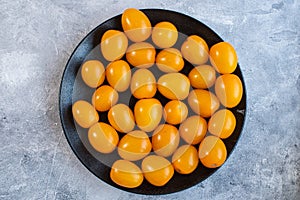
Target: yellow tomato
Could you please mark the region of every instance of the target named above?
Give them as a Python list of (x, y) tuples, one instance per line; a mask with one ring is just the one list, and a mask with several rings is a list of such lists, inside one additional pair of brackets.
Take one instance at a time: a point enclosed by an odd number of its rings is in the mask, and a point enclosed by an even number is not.
[(135, 125), (134, 118), (133, 114), (131, 110), (127, 105), (123, 104), (117, 104), (110, 109), (108, 113), (108, 119), (110, 124), (118, 131), (123, 133), (127, 133), (133, 130), (133, 129)]
[(144, 131), (140, 131), (136, 130), (128, 133), (120, 140), (118, 147), (118, 152), (120, 156), (121, 157), (126, 160), (134, 161), (139, 160), (143, 158), (151, 152), (152, 146), (150, 140), (148, 136)]
[(209, 88), (214, 85), (216, 78), (216, 73), (213, 67), (212, 67), (208, 65), (200, 65), (202, 66), (198, 66), (192, 69), (189, 74), (189, 79), (193, 87), (199, 89), (205, 89)]
[(178, 173), (183, 174), (189, 174), (191, 173), (197, 168), (199, 161), (197, 149), (193, 146), (187, 145), (183, 145), (176, 150), (172, 157), (172, 161), (174, 168)]
[(107, 30), (102, 37), (101, 42), (101, 50), (102, 54), (106, 60), (111, 61), (117, 60), (123, 57), (125, 53), (128, 46), (128, 40), (126, 36), (123, 32), (115, 30)]
[(242, 83), (238, 76), (237, 76), (233, 74), (224, 74), (217, 78), (215, 85), (215, 90), (216, 94), (220, 101), (225, 107), (232, 108), (238, 105), (240, 102), (242, 98), (243, 92), (243, 88)]
[(179, 145), (180, 137), (179, 133), (176, 127), (168, 124), (162, 124), (158, 126), (153, 133), (152, 138), (152, 145), (154, 152), (158, 155), (166, 157), (172, 155), (178, 146)]
[(234, 48), (229, 43), (225, 42), (221, 42), (212, 46), (210, 50), (210, 60), (212, 64), (219, 73), (224, 74), (228, 74), (234, 72), (237, 66), (237, 55)]
[(103, 112), (108, 110), (114, 105), (117, 103), (119, 96), (117, 92), (111, 87), (107, 85), (102, 85), (104, 86), (99, 87), (94, 93), (92, 97), (92, 104), (95, 106), (96, 110)]
[(114, 128), (107, 124), (102, 122), (98, 123), (97, 123), (90, 127), (88, 133), (88, 139), (93, 148), (102, 153), (111, 153), (115, 148), (118, 144), (119, 140), (119, 137), (117, 133)]
[(208, 50), (208, 46), (204, 39), (196, 35), (191, 35), (193, 36), (189, 36), (186, 41), (182, 44), (181, 49), (182, 54), (185, 59), (191, 63), (196, 65), (200, 65), (206, 63), (208, 59), (208, 54), (209, 54)]
[(96, 60), (88, 60), (90, 61), (86, 61), (82, 66), (81, 73), (83, 81), (90, 87), (95, 88), (99, 86), (104, 82), (105, 76), (105, 70), (103, 65), (100, 61)]
[(156, 52), (154, 47), (149, 43), (144, 42), (140, 42), (138, 43), (134, 43), (131, 45), (129, 47), (126, 53), (126, 58), (129, 63), (135, 67), (142, 68), (147, 68), (151, 67), (154, 63), (155, 62), (155, 58)]
[(164, 72), (177, 72), (181, 70), (184, 66), (184, 61), (180, 52), (180, 51), (174, 48), (168, 48), (170, 49), (165, 49), (158, 53), (157, 57), (156, 58), (156, 64), (159, 69)]
[(73, 117), (78, 124), (82, 127), (84, 128), (88, 128), (99, 121), (99, 116), (97, 112), (93, 106), (89, 103), (85, 101), (81, 100), (75, 102), (72, 107), (72, 111)]
[(172, 165), (168, 160), (163, 157), (155, 155), (150, 155), (145, 158), (142, 162), (142, 170), (144, 174), (145, 179), (150, 183), (155, 186), (163, 186), (168, 183), (174, 174), (174, 169)]
[(164, 21), (165, 22), (161, 22), (155, 25), (152, 32), (152, 40), (155, 45), (161, 48), (169, 48), (173, 46), (176, 42), (178, 37), (178, 33), (177, 29), (172, 23)]
[(126, 61), (122, 60), (117, 60), (119, 61), (114, 61), (109, 64), (106, 69), (106, 77), (108, 82), (116, 91), (121, 92), (125, 91), (129, 87), (131, 79), (131, 72), (130, 67)]
[(135, 105), (134, 110), (134, 114), (137, 126), (142, 130), (148, 132), (152, 131), (157, 127), (161, 120), (162, 116), (162, 106), (160, 102), (156, 99), (152, 98), (153, 99), (142, 99), (138, 101)]
[(216, 168), (222, 165), (225, 161), (227, 156), (227, 152), (226, 147), (222, 140), (219, 138), (215, 136), (206, 136), (200, 144), (198, 152), (199, 157), (201, 162), (205, 167), (210, 168)]
[(217, 111), (210, 119), (208, 123), (208, 128), (209, 132), (216, 136), (221, 137), (219, 138), (225, 139), (229, 137), (233, 132), (235, 128), (236, 124), (236, 119), (234, 115), (230, 110), (226, 109), (222, 109), (222, 110)]
[(220, 104), (218, 98), (212, 93), (206, 90), (198, 89), (194, 89), (196, 90), (191, 91), (188, 98), (188, 103), (193, 111), (203, 117), (209, 117), (219, 108)]
[(195, 145), (201, 142), (205, 136), (207, 131), (207, 123), (205, 119), (200, 116), (197, 116), (195, 115), (188, 118), (180, 125), (179, 130), (180, 135), (183, 140), (189, 144)]
[(125, 160), (116, 160), (112, 166), (110, 173), (111, 180), (115, 183), (123, 187), (130, 188), (135, 188), (141, 185), (143, 181), (144, 178), (141, 170), (137, 165), (129, 161)]
[(125, 33), (130, 40), (134, 42), (140, 42), (145, 40), (150, 37), (152, 28), (151, 23), (147, 16), (142, 12), (138, 10), (133, 8), (129, 8), (124, 11), (122, 15), (121, 20), (122, 26)]
[(190, 83), (189, 79), (184, 75), (180, 73), (170, 73), (163, 75), (159, 78), (157, 87), (158, 87), (159, 92), (167, 98), (172, 100), (175, 99), (182, 100), (186, 98), (189, 95)]
[(188, 114), (188, 109), (186, 105), (182, 102), (178, 100), (172, 100), (167, 103), (164, 108), (164, 119), (170, 124), (171, 124), (175, 125), (180, 123), (185, 120)]
[(139, 99), (148, 98), (152, 98), (155, 94), (157, 90), (156, 84), (156, 80), (152, 72), (146, 69), (139, 69), (133, 74), (130, 87), (131, 88), (131, 92), (133, 95), (135, 97)]

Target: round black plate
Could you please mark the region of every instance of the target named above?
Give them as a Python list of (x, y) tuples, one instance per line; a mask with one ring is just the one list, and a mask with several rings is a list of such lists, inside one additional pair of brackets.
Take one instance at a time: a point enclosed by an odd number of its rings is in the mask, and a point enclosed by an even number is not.
[[(65, 135), (71, 147), (75, 154), (85, 167), (91, 171), (96, 176), (107, 183), (113, 186), (130, 192), (144, 194), (166, 194), (176, 192), (193, 186), (199, 183), (208, 177), (218, 169), (207, 169), (199, 162), (198, 168), (192, 173), (188, 175), (182, 175), (175, 173), (172, 179), (163, 187), (154, 187), (145, 180), (139, 188), (129, 189), (121, 187), (112, 182), (109, 175), (110, 171), (110, 167), (102, 163), (92, 155), (86, 147), (78, 133), (73, 119), (71, 107), (72, 107), (72, 99), (75, 81), (80, 67), (86, 58), (90, 53), (100, 42), (102, 34), (109, 29), (113, 29), (122, 30), (121, 21), (121, 15), (118, 15), (104, 22), (89, 33), (80, 43), (74, 51), (67, 64), (62, 78), (59, 99), (59, 105), (61, 121)], [(156, 9), (147, 9), (142, 10), (149, 18), (153, 26), (160, 21), (169, 21), (175, 25), (180, 33), (187, 35), (199, 35), (206, 41), (209, 47), (210, 47), (216, 43), (223, 41), (215, 32), (202, 23), (186, 15), (172, 11)], [(239, 137), (242, 130), (245, 116), (246, 106), (246, 94), (244, 82), (239, 65), (234, 73), (242, 80), (244, 92), (240, 104), (231, 110), (237, 119), (237, 124), (234, 132), (228, 139), (223, 140), (227, 149), (228, 155), (231, 153)]]

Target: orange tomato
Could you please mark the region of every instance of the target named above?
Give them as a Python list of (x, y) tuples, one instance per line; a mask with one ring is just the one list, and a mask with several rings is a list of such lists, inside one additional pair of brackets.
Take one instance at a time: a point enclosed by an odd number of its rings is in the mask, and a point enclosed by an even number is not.
[(103, 112), (108, 110), (114, 105), (117, 103), (119, 96), (117, 92), (111, 87), (107, 85), (102, 85), (104, 86), (99, 87), (94, 93), (92, 97), (92, 104), (95, 106), (96, 110)]
[(165, 49), (158, 53), (157, 57), (156, 58), (156, 64), (159, 69), (164, 72), (177, 72), (181, 70), (184, 66), (184, 61), (180, 52), (180, 51), (174, 48), (168, 48), (170, 49)]
[(197, 149), (193, 146), (187, 145), (183, 145), (176, 150), (172, 157), (172, 161), (174, 168), (178, 173), (183, 174), (189, 174), (191, 173), (197, 168), (199, 161)]
[(225, 107), (232, 108), (238, 105), (240, 102), (242, 98), (243, 92), (243, 88), (242, 83), (239, 77), (234, 74), (225, 74), (218, 77), (215, 84), (215, 91), (217, 96), (220, 101)]
[(152, 98), (153, 99), (142, 99), (138, 101), (135, 105), (134, 110), (134, 114), (137, 126), (142, 130), (146, 132), (150, 132), (154, 130), (157, 127), (161, 120), (162, 116), (162, 106), (160, 102), (156, 99)]
[(116, 130), (120, 132), (125, 133), (129, 132), (133, 130), (135, 126), (134, 118), (133, 114), (131, 110), (127, 105), (123, 104), (118, 104), (116, 105), (115, 105), (109, 110), (108, 114), (108, 118), (109, 122)]
[(189, 144), (195, 145), (201, 142), (205, 136), (207, 131), (207, 123), (205, 119), (200, 116), (197, 116), (195, 115), (188, 118), (180, 125), (179, 130), (180, 135), (183, 140)]
[(142, 170), (144, 174), (145, 179), (150, 183), (155, 186), (164, 186), (171, 179), (174, 174), (174, 169), (172, 165), (168, 160), (163, 157), (155, 155), (151, 155), (146, 157), (145, 157), (143, 161), (142, 162)]
[(80, 100), (76, 102), (75, 102), (72, 107), (72, 112), (74, 120), (82, 127), (84, 128), (88, 128), (99, 121), (99, 116), (97, 112), (93, 106), (89, 103), (85, 101), (81, 100)]
[(150, 140), (148, 136), (144, 131), (140, 131), (136, 130), (128, 133), (120, 140), (118, 147), (118, 152), (120, 156), (121, 157), (126, 160), (134, 161), (139, 160), (143, 158), (151, 152), (152, 146)]
[(104, 82), (105, 76), (105, 70), (103, 65), (100, 61), (96, 60), (88, 60), (90, 61), (86, 61), (82, 66), (81, 71), (81, 75), (84, 82), (90, 87), (95, 88), (99, 86)]
[(190, 82), (188, 78), (184, 75), (180, 73), (169, 73), (164, 75), (163, 75), (159, 78), (157, 83), (157, 87), (160, 93), (164, 96), (169, 99), (176, 100), (174, 99), (182, 100), (186, 98), (189, 94)]
[(161, 22), (155, 25), (152, 32), (152, 40), (155, 45), (161, 48), (169, 48), (173, 46), (176, 42), (178, 37), (178, 33), (177, 29), (172, 23), (164, 21), (165, 22)]
[(143, 12), (133, 8), (129, 8), (124, 11), (122, 15), (121, 20), (122, 26), (125, 33), (130, 40), (134, 42), (141, 42), (145, 40), (150, 37), (152, 28), (150, 20), (148, 18)]
[(135, 188), (141, 185), (144, 179), (141, 169), (135, 164), (129, 161), (125, 160), (118, 160), (113, 163), (110, 173), (110, 177), (113, 182), (123, 187), (130, 188)]
[(138, 43), (134, 43), (131, 45), (129, 47), (126, 53), (126, 58), (129, 63), (135, 67), (142, 68), (147, 68), (151, 67), (154, 63), (155, 62), (155, 58), (156, 52), (154, 47), (149, 43), (144, 42), (140, 42)]
[(172, 155), (178, 146), (179, 145), (180, 137), (179, 133), (176, 127), (168, 124), (162, 124), (158, 126), (153, 133), (152, 138), (152, 145), (154, 152), (158, 155), (166, 157)]
[(234, 48), (229, 43), (225, 42), (221, 42), (212, 46), (210, 50), (210, 60), (212, 64), (219, 73), (224, 74), (228, 74), (234, 72), (237, 66), (237, 55)]
[(116, 91), (121, 92), (125, 91), (129, 87), (131, 79), (131, 72), (130, 67), (126, 61), (122, 60), (117, 60), (119, 61), (114, 61), (109, 64), (106, 69), (106, 77), (108, 82)]
[(139, 69), (133, 74), (130, 87), (131, 88), (131, 92), (133, 95), (135, 97), (139, 99), (148, 98), (152, 98), (155, 94), (157, 90), (156, 84), (156, 80), (152, 72), (146, 69)]
[(208, 54), (209, 54), (208, 50), (208, 46), (204, 39), (196, 35), (193, 35), (188, 37), (181, 47), (181, 51), (184, 58), (191, 63), (196, 65), (200, 65), (206, 63), (208, 59)]
[(215, 136), (206, 136), (200, 144), (198, 152), (200, 160), (203, 165), (208, 168), (216, 168), (222, 165), (225, 161), (227, 156), (227, 152), (226, 147), (222, 140), (219, 138)]
[(215, 83), (216, 77), (216, 73), (213, 67), (212, 67), (208, 65), (202, 65), (196, 67), (191, 70), (188, 77), (189, 77), (191, 84), (194, 88), (202, 89), (206, 89), (211, 87)]
[(222, 109), (222, 110), (217, 111), (210, 119), (208, 123), (208, 129), (210, 133), (223, 139), (225, 139), (229, 137), (233, 132), (235, 128), (236, 124), (236, 119), (234, 115), (230, 110), (226, 109)]
[(97, 123), (90, 127), (88, 133), (88, 139), (93, 148), (102, 153), (111, 153), (116, 147), (119, 141), (119, 137), (117, 133), (114, 128), (107, 124), (102, 122), (98, 123)]
[(101, 51), (103, 56), (106, 60), (111, 61), (117, 60), (123, 57), (125, 53), (128, 46), (128, 40), (126, 36), (123, 32), (116, 30), (109, 30), (105, 32), (102, 37), (100, 47), (101, 45)]
[(188, 114), (188, 109), (186, 105), (182, 102), (178, 100), (172, 100), (167, 103), (164, 108), (164, 119), (170, 124), (171, 124), (175, 125), (180, 123), (185, 120)]
[(198, 89), (194, 89), (196, 90), (191, 91), (188, 98), (188, 103), (193, 111), (203, 117), (209, 117), (219, 108), (220, 104), (218, 98), (212, 93), (206, 90)]

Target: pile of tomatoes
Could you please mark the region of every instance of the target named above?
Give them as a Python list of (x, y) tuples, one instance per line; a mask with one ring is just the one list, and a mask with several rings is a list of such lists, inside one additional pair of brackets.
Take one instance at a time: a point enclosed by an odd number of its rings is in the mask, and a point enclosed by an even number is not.
[[(118, 185), (129, 188), (134, 188), (142, 184), (144, 178), (150, 183), (156, 186), (163, 186), (171, 179), (175, 171), (181, 174), (190, 174), (197, 168), (199, 161), (206, 167), (211, 168), (219, 167), (225, 162), (227, 155), (226, 147), (222, 140), (228, 138), (234, 131), (236, 124), (236, 119), (233, 113), (228, 109), (237, 106), (241, 100), (243, 92), (242, 83), (238, 76), (233, 74), (237, 66), (237, 56), (233, 47), (228, 42), (220, 42), (209, 48), (204, 39), (197, 35), (188, 36), (179, 49), (173, 47), (178, 38), (177, 28), (171, 23), (166, 21), (158, 23), (152, 28), (150, 20), (144, 13), (136, 9), (126, 9), (122, 15), (122, 25), (124, 32), (117, 30), (109, 30), (104, 33), (101, 39), (100, 50), (104, 58), (110, 62), (106, 67), (98, 60), (88, 60), (81, 66), (81, 76), (86, 85), (95, 89), (90, 103), (83, 100), (76, 101), (72, 108), (73, 116), (78, 125), (88, 129), (88, 138), (91, 145), (98, 152), (108, 154), (117, 150), (120, 159), (114, 162), (111, 168), (110, 177)], [(119, 103), (119, 94), (129, 90), (137, 100), (133, 110), (123, 103)], [(181, 72), (187, 62), (194, 66), (187, 76)], [(99, 112), (106, 112), (109, 123), (99, 122)], [(157, 80), (153, 73), (149, 69), (156, 67), (163, 73)], [(169, 100), (163, 107), (161, 102), (155, 98), (158, 93)], [(137, 69), (132, 75), (132, 68)], [(156, 49), (161, 49), (157, 54)], [(107, 84), (103, 84), (106, 78)], [(150, 155), (151, 151), (155, 152)]]

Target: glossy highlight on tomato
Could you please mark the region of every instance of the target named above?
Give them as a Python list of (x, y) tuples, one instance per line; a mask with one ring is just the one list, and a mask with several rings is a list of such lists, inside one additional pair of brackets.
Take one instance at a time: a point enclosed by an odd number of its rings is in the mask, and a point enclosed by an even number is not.
[(172, 22), (163, 21), (155, 25), (153, 29), (152, 36), (152, 40), (154, 44), (160, 48), (169, 48), (173, 46), (176, 42), (178, 37), (178, 33), (177, 29), (174, 24), (170, 23)]
[(122, 60), (118, 60), (110, 63), (109, 64), (106, 69), (106, 78), (108, 82), (116, 91), (121, 92), (125, 91), (129, 87), (131, 79), (131, 70), (129, 65), (126, 61)]
[(116, 104), (110, 109), (107, 116), (108, 116), (109, 123), (118, 131), (122, 133), (127, 133), (133, 130), (135, 126), (135, 123), (133, 114), (131, 110), (127, 105), (123, 104)]
[(197, 149), (193, 146), (189, 145), (183, 145), (176, 150), (172, 157), (172, 161), (174, 168), (178, 173), (183, 174), (189, 174), (191, 173), (197, 168), (199, 161)]
[(133, 8), (129, 8), (124, 11), (122, 15), (121, 21), (123, 29), (125, 33), (130, 40), (134, 42), (141, 42), (146, 40), (146, 39), (150, 37), (152, 28), (151, 23), (147, 16), (142, 12), (138, 10)]
[(107, 85), (103, 85), (98, 88), (97, 89), (94, 93), (92, 97), (92, 103), (98, 111), (102, 112), (107, 111), (114, 105), (116, 104), (119, 98), (119, 96), (117, 92), (112, 87)]
[(232, 45), (227, 42), (221, 42), (212, 46), (209, 53), (210, 55), (210, 61), (217, 71), (222, 74), (229, 74), (234, 72), (237, 66), (237, 55)]
[(181, 51), (184, 58), (191, 63), (196, 65), (200, 65), (206, 63), (209, 57), (208, 46), (204, 39), (199, 36), (195, 35), (193, 35), (188, 37), (181, 47)]
[(220, 104), (218, 99), (213, 93), (206, 90), (198, 89), (194, 89), (196, 90), (191, 91), (188, 98), (188, 103), (193, 111), (203, 117), (209, 117), (219, 108)]
[(134, 97), (139, 98), (137, 99), (151, 98), (154, 96), (157, 90), (156, 82), (156, 78), (154, 76), (152, 72), (146, 69), (137, 69), (139, 70), (135, 71), (132, 77), (130, 88), (132, 93)]
[(162, 124), (158, 126), (153, 133), (152, 138), (152, 145), (154, 152), (158, 155), (166, 157), (172, 155), (178, 146), (179, 145), (180, 137), (179, 133), (176, 127), (168, 124)]
[(180, 52), (180, 51), (174, 48), (167, 48), (169, 49), (165, 49), (158, 53), (158, 54), (156, 57), (156, 64), (158, 68), (162, 71), (167, 73), (170, 72), (178, 72), (183, 69), (184, 65), (184, 61)]
[(125, 160), (118, 160), (114, 162), (111, 168), (110, 175), (111, 180), (115, 183), (123, 187), (128, 188), (135, 188), (141, 185), (144, 179), (144, 178), (143, 174), (141, 170), (137, 165), (132, 162)]
[(219, 138), (215, 136), (206, 136), (200, 144), (198, 152), (199, 152), (199, 157), (201, 162), (205, 167), (210, 168), (216, 168), (221, 166), (225, 161), (227, 157), (227, 152), (226, 147), (223, 141)]
[(108, 30), (108, 31), (104, 33), (102, 37), (100, 47), (101, 45), (101, 50), (102, 54), (106, 60), (110, 61), (114, 61), (119, 59), (122, 58), (125, 53), (128, 46), (128, 40), (124, 33), (120, 31), (116, 30)]
[(225, 139), (231, 136), (231, 135), (235, 129), (236, 123), (236, 119), (234, 115), (230, 110), (226, 109), (224, 109), (217, 111), (209, 120), (208, 125), (208, 129), (210, 133), (223, 139)]
[(72, 107), (72, 112), (74, 120), (82, 127), (84, 128), (88, 128), (97, 122), (98, 122), (99, 118), (99, 116), (97, 112), (93, 106), (88, 102), (83, 100), (79, 100), (74, 103)]
[(191, 144), (193, 145), (198, 144), (202, 141), (205, 136), (207, 132), (207, 124), (206, 120), (202, 117), (197, 115), (193, 115), (185, 120), (184, 122), (180, 124), (179, 131), (181, 137), (186, 143)]
[(164, 108), (164, 118), (169, 124), (173, 124), (174, 125), (179, 124), (184, 121), (187, 117), (188, 113), (188, 109), (186, 105), (186, 104), (181, 101), (177, 100), (172, 100), (167, 103)]
[(140, 68), (148, 68), (152, 66), (155, 62), (156, 51), (154, 47), (150, 43), (144, 42), (140, 42), (138, 43), (134, 43), (128, 47), (126, 54), (126, 58), (129, 63), (135, 67)]
[(115, 149), (118, 144), (119, 140), (119, 137), (117, 133), (114, 128), (107, 124), (102, 122), (100, 122), (95, 124), (91, 127), (90, 128), (88, 132), (88, 139), (93, 148), (102, 153), (110, 153)]
[(137, 126), (142, 130), (146, 132), (150, 132), (154, 130), (159, 124), (161, 120), (163, 111), (161, 103), (157, 99), (151, 98), (149, 99), (142, 99), (138, 101), (135, 105), (134, 110), (134, 115), (136, 122)]
[(167, 73), (169, 74), (162, 75), (158, 80), (157, 85), (159, 92), (167, 98), (172, 100), (179, 99), (177, 100), (182, 100), (186, 98), (189, 95), (190, 83), (189, 79), (184, 75), (180, 73)]
[(150, 155), (145, 158), (142, 162), (142, 170), (144, 174), (145, 179), (150, 183), (155, 186), (163, 186), (168, 183), (171, 178), (173, 177), (174, 173), (174, 169), (171, 163), (165, 158), (160, 156), (154, 155)]
[(240, 102), (242, 98), (243, 92), (243, 88), (242, 83), (238, 76), (234, 74), (225, 74), (218, 77), (215, 84), (215, 91), (217, 96), (220, 101), (225, 107), (232, 108), (238, 105)]
[(126, 134), (120, 141), (118, 145), (118, 152), (120, 156), (121, 157), (126, 160), (132, 161), (136, 161), (141, 159), (148, 155), (151, 151), (152, 147), (150, 140), (148, 136), (144, 131), (136, 130)]
[(214, 85), (216, 78), (216, 73), (214, 69), (214, 68), (209, 65), (201, 65), (196, 67), (191, 70), (188, 76), (192, 86), (193, 87), (197, 89), (206, 89), (211, 87)]
[(105, 69), (103, 65), (100, 61), (96, 60), (88, 60), (82, 65), (81, 74), (82, 78), (86, 85), (87, 85), (92, 88), (96, 88), (101, 85), (104, 81), (105, 77)]

